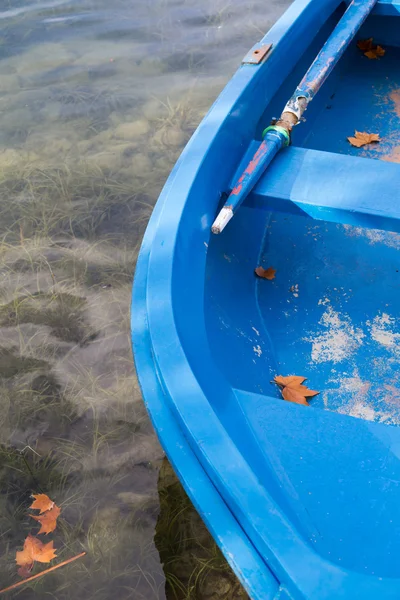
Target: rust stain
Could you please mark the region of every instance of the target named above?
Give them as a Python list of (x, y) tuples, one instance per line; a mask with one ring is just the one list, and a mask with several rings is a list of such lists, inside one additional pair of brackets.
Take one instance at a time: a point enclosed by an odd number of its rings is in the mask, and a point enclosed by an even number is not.
[(394, 104), (394, 112), (395, 110), (397, 116), (400, 117), (400, 89), (395, 89), (397, 90), (393, 90), (390, 94), (390, 98)]

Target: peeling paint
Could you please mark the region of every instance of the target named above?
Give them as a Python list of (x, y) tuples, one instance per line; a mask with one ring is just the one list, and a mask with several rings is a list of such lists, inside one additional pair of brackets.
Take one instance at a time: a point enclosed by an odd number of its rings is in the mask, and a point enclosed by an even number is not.
[(394, 111), (399, 118), (400, 116), (400, 89), (396, 89), (391, 92), (389, 96), (394, 105)]
[(320, 306), (322, 306), (320, 305), (325, 306), (330, 303), (330, 302), (329, 298), (325, 297), (326, 298), (322, 298), (318, 301), (318, 305)]
[(311, 360), (315, 363), (330, 361), (337, 363), (349, 358), (361, 345), (365, 336), (362, 329), (354, 327), (349, 316), (345, 314), (340, 314), (329, 307), (318, 322), (326, 330), (322, 333), (314, 334), (309, 334), (308, 338), (302, 338), (312, 344), (311, 353)]
[[(377, 315), (370, 326), (370, 331), (372, 339), (390, 351), (395, 352), (400, 354), (400, 333), (398, 333), (399, 328), (396, 322), (396, 319), (385, 313), (380, 314), (382, 315)], [(396, 327), (397, 331), (392, 330)]]
[(353, 237), (364, 237), (368, 240), (370, 244), (383, 244), (389, 247), (400, 249), (400, 234), (392, 232), (390, 232), (374, 229), (367, 229), (360, 227), (356, 227), (349, 225), (341, 225), (346, 235)]

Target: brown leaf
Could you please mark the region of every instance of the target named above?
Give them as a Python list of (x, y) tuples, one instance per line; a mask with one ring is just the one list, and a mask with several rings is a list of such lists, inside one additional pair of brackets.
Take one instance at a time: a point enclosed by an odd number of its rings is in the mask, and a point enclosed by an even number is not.
[(347, 138), (351, 145), (357, 147), (361, 147), (367, 144), (374, 142), (379, 142), (380, 140), (379, 134), (355, 131), (355, 136)]
[(287, 376), (285, 377), (281, 376), (277, 376), (274, 378), (274, 382), (283, 387), (287, 386), (300, 385), (306, 380), (306, 378), (301, 376)]
[(292, 402), (309, 406), (309, 404), (306, 399), (308, 397), (312, 397), (318, 394), (319, 392), (309, 389), (304, 385), (302, 385), (306, 378), (302, 376), (296, 376), (276, 376), (273, 381), (282, 388), (281, 392), (284, 399)]
[(305, 386), (301, 385), (299, 386), (290, 386), (290, 388), (301, 393), (304, 396), (308, 398), (313, 397), (319, 394), (319, 392), (308, 388)]
[(373, 39), (372, 37), (364, 40), (359, 40), (357, 43), (358, 48), (363, 51), (363, 52), (368, 51), (372, 48), (373, 44)]
[(45, 494), (36, 494), (38, 495), (33, 494), (32, 496), (35, 500), (29, 508), (34, 509), (38, 509), (40, 512), (40, 514), (52, 509), (54, 505), (54, 502)]
[(379, 57), (385, 56), (384, 55), (386, 51), (380, 46), (377, 46), (372, 48), (372, 49), (365, 52), (364, 53), (365, 56), (370, 59), (376, 59)]
[(28, 515), (30, 516), (41, 524), (41, 527), (38, 534), (43, 534), (41, 533), (47, 534), (52, 532), (56, 529), (57, 519), (61, 511), (61, 509), (54, 503), (53, 509), (49, 510), (43, 514), (38, 516), (34, 515)]
[(17, 571), (22, 577), (26, 577), (29, 574), (33, 567), (34, 562), (47, 563), (57, 556), (52, 541), (46, 544), (42, 543), (39, 539), (29, 534), (25, 540), (23, 550), (16, 552), (16, 562), (21, 568)]
[(255, 269), (255, 273), (258, 277), (270, 280), (274, 279), (275, 277), (276, 270), (271, 267), (264, 269), (264, 268), (260, 266)]
[(385, 49), (378, 45), (373, 45), (373, 37), (365, 40), (359, 40), (357, 44), (358, 48), (362, 51), (367, 58), (372, 59), (376, 59), (385, 55)]
[(286, 387), (282, 389), (282, 395), (285, 400), (295, 403), (304, 405), (309, 406), (309, 404), (304, 396), (299, 392), (289, 387)]
[(30, 574), (32, 570), (34, 564), (33, 562), (30, 564), (21, 566), (18, 570), (17, 572), (23, 579), (27, 578)]

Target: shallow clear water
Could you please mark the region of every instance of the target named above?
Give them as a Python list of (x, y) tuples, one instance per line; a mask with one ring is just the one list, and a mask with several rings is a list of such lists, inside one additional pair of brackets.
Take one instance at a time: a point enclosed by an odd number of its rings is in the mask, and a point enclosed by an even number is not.
[[(19, 582), (15, 557), (29, 533), (37, 535), (38, 525), (30, 516), (31, 493), (46, 493), (62, 508), (56, 530), (40, 539), (54, 542), (58, 556), (49, 564), (34, 563), (32, 575), (86, 550), (85, 556), (3, 596), (12, 598), (103, 599), (114, 597), (152, 600), (158, 598), (245, 598), (166, 465), (143, 405), (132, 362), (129, 333), (129, 308), (132, 278), (141, 238), (158, 194), (180, 152), (199, 121), (249, 49), (282, 13), (291, 0), (241, 1), (112, 0), (0, 0), (0, 588)], [(180, 527), (178, 514), (186, 516)]]

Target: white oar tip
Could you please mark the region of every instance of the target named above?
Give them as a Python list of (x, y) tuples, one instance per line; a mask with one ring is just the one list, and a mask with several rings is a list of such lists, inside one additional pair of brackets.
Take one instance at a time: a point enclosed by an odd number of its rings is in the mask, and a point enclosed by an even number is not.
[(219, 213), (213, 224), (211, 229), (212, 233), (217, 234), (221, 233), (225, 227), (232, 218), (233, 216), (233, 212), (232, 208), (228, 207), (223, 207)]

